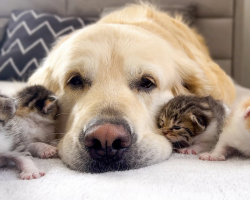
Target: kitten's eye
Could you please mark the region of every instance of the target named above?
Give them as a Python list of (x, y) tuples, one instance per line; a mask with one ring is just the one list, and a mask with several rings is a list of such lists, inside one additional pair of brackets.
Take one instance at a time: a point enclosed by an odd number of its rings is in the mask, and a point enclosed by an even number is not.
[(78, 75), (76, 76), (71, 77), (69, 81), (68, 80), (68, 84), (74, 87), (83, 87), (83, 81), (81, 77), (81, 76)]
[(164, 123), (164, 122), (161, 118), (159, 121), (159, 126), (162, 127)]
[(197, 120), (200, 125), (204, 126), (204, 121), (199, 117), (197, 117)]
[(180, 130), (182, 128), (178, 126), (173, 125), (175, 126), (171, 127), (175, 130)]
[(57, 98), (53, 96), (49, 96), (48, 99), (48, 100), (53, 102), (53, 100), (54, 102)]
[(156, 87), (156, 84), (154, 83), (154, 79), (150, 77), (142, 77), (141, 81), (140, 79), (139, 88), (137, 89), (142, 90), (147, 92), (150, 91)]

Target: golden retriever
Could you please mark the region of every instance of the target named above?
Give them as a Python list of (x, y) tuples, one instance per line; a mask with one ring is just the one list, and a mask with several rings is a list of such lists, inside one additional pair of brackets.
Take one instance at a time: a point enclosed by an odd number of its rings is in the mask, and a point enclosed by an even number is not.
[(171, 144), (165, 138), (156, 125), (156, 116), (163, 105), (174, 96), (180, 94), (194, 94), (200, 96), (210, 95), (229, 104), (233, 103), (235, 96), (235, 89), (231, 80), (211, 58), (201, 36), (182, 22), (180, 18), (172, 18), (166, 14), (148, 5), (132, 5), (106, 16), (97, 23), (77, 31), (59, 40), (45, 61), (42, 67), (37, 70), (29, 80), (29, 84), (42, 84), (58, 95), (61, 103), (61, 114), (57, 129), (65, 133), (59, 144), (59, 154), (63, 162), (72, 169), (92, 173), (139, 168), (166, 160), (172, 152)]

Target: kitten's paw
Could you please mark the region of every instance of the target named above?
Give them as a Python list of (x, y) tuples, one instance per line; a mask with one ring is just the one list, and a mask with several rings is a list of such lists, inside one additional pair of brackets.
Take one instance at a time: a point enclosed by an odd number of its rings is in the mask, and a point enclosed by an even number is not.
[(45, 175), (45, 172), (41, 171), (29, 171), (27, 172), (25, 171), (20, 174), (21, 179), (26, 180), (37, 179)]
[(57, 155), (58, 151), (56, 147), (50, 146), (46, 148), (42, 151), (44, 152), (41, 152), (40, 157), (44, 159), (51, 158), (55, 158), (59, 155), (58, 154)]
[(190, 154), (197, 155), (197, 153), (194, 149), (188, 148), (182, 148), (184, 149), (180, 149), (176, 150), (180, 153), (185, 154)]
[(224, 155), (214, 155), (210, 153), (202, 153), (199, 157), (199, 159), (203, 160), (206, 161), (204, 160), (211, 161), (225, 161), (226, 159)]

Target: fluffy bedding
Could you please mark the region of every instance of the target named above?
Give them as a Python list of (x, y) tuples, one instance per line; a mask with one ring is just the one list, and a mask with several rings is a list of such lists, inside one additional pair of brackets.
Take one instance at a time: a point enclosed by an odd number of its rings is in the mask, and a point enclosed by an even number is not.
[[(35, 158), (34, 160), (37, 166), (46, 172), (45, 176), (39, 179), (33, 180), (23, 180), (19, 179), (19, 173), (15, 166), (0, 169), (0, 179), (1, 183), (0, 192), (0, 199), (5, 200), (25, 200), (43, 200), (58, 199), (62, 200), (75, 199), (154, 199), (217, 199), (250, 199), (249, 185), (250, 183), (250, 160), (246, 158), (231, 158), (224, 162), (208, 162), (199, 160), (195, 155), (183, 155), (174, 153), (169, 159), (161, 163), (151, 166), (139, 169), (120, 172), (111, 172), (100, 174), (95, 174), (79, 173), (69, 169), (58, 159), (54, 159), (44, 160)], [(24, 86), (24, 83), (12, 83), (0, 82), (1, 92), (12, 94), (18, 89)], [(250, 90), (242, 88), (237, 86), (237, 99), (241, 99), (243, 95), (250, 95)]]
[(173, 154), (168, 160), (162, 163), (140, 169), (120, 172), (110, 172), (102, 174), (90, 174), (80, 173), (70, 170), (58, 159), (43, 160), (39, 159), (35, 159), (35, 164), (47, 173), (43, 178), (32, 180), (20, 180), (18, 177), (19, 174), (15, 167), (1, 169), (0, 174), (1, 185), (0, 189), (1, 199), (20, 200), (43, 200), (58, 199), (62, 200), (75, 199), (133, 199), (150, 199), (154, 200), (159, 199), (204, 199), (250, 199), (249, 187), (250, 167), (250, 160), (239, 158), (231, 159), (225, 162), (209, 162), (198, 160), (196, 156), (189, 155)]

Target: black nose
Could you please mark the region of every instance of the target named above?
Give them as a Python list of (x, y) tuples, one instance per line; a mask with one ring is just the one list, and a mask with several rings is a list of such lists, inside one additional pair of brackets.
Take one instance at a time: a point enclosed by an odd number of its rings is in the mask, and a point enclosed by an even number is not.
[(123, 156), (124, 152), (131, 144), (131, 134), (130, 132), (124, 125), (120, 124), (105, 123), (105, 124), (93, 126), (90, 131), (86, 134), (84, 141), (85, 146), (88, 150), (91, 157), (96, 160), (110, 162), (120, 160)]

